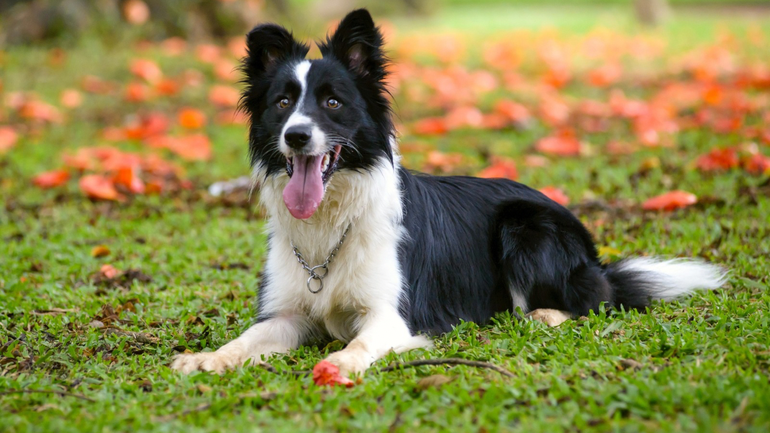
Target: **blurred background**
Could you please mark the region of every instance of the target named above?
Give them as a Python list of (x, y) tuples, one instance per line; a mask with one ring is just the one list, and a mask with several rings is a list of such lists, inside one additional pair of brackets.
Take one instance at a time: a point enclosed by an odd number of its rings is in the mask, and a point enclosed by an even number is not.
[[(384, 33), (393, 63), (390, 80), (405, 166), (438, 174), (464, 174), (519, 179), (545, 191), (563, 203), (590, 200), (603, 196), (632, 201), (661, 189), (704, 187), (684, 169), (680, 177), (672, 177), (670, 167), (744, 167), (761, 174), (767, 164), (764, 143), (770, 141), (766, 90), (770, 84), (768, 44), (770, 2), (696, 0), (396, 0), (392, 1), (312, 0), (2, 0), (0, 7), (0, 138), (6, 195), (42, 197), (30, 184), (64, 194), (83, 194), (95, 200), (119, 200), (150, 193), (164, 195), (186, 190), (202, 190), (217, 181), (248, 175), (244, 118), (237, 110), (240, 90), (238, 64), (244, 53), (243, 35), (256, 24), (272, 20), (290, 28), (299, 39), (322, 39), (345, 13), (357, 7), (369, 7)], [(643, 162), (643, 176), (651, 182), (628, 183), (625, 168)], [(708, 152), (725, 152), (728, 163)], [(310, 57), (320, 55), (314, 45)]]

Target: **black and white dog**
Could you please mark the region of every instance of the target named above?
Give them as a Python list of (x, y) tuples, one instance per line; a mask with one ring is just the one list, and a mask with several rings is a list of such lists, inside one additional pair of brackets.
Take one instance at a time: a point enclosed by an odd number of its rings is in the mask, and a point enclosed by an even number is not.
[(491, 180), (468, 177), (437, 177), (411, 173), (400, 166), (388, 96), (384, 83), (386, 64), (382, 37), (367, 10), (355, 10), (345, 17), (334, 34), (319, 45), (323, 59), (305, 60), (309, 47), (296, 41), (285, 28), (270, 24), (258, 26), (247, 35), (248, 55), (243, 64), (247, 83), (242, 102), (251, 119), (250, 152), (261, 200), (268, 213), (269, 251), (258, 295), (258, 323), (215, 352), (179, 355), (171, 367), (186, 373), (196, 370), (221, 372), (274, 353), (287, 352), (314, 338), (333, 337), (349, 343), (346, 348), (327, 357), (345, 375), (361, 372), (386, 353), (430, 346), (427, 336), (446, 332), (462, 320), (486, 323), (495, 313), (519, 308), (529, 316), (553, 326), (596, 309), (604, 302), (610, 307), (643, 308), (653, 299), (674, 299), (698, 288), (713, 289), (721, 286), (726, 277), (719, 267), (695, 261), (640, 258), (602, 265), (589, 232), (568, 210), (528, 187), (509, 180)]

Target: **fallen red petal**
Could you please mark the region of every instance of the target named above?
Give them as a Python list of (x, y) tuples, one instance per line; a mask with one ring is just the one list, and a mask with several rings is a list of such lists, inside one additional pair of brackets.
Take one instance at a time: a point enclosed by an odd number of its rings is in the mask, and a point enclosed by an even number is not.
[(642, 204), (643, 210), (670, 211), (689, 206), (697, 203), (697, 197), (693, 194), (685, 191), (675, 190), (649, 199)]
[(339, 368), (335, 365), (325, 360), (321, 360), (313, 369), (313, 380), (316, 385), (321, 386), (327, 386), (342, 385), (349, 388), (354, 386), (355, 382), (339, 374)]

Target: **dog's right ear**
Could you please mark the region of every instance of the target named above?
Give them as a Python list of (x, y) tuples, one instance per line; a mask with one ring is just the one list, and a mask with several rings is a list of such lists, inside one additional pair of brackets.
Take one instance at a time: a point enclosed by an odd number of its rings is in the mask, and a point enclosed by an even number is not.
[(246, 37), (247, 55), (244, 61), (244, 71), (249, 80), (271, 72), (278, 63), (292, 58), (303, 59), (309, 50), (309, 46), (296, 41), (288, 30), (276, 24), (264, 24), (256, 27), (249, 32)]

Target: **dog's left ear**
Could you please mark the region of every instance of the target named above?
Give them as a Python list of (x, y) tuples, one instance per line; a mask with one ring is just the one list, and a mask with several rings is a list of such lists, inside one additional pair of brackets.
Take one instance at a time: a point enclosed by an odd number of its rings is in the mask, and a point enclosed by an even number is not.
[(370, 14), (366, 9), (359, 9), (351, 12), (342, 20), (334, 34), (328, 38), (326, 44), (320, 44), (321, 51), (324, 57), (332, 55), (343, 63), (357, 76), (371, 78), (379, 82), (384, 76), (387, 60), (382, 51), (383, 39)]

